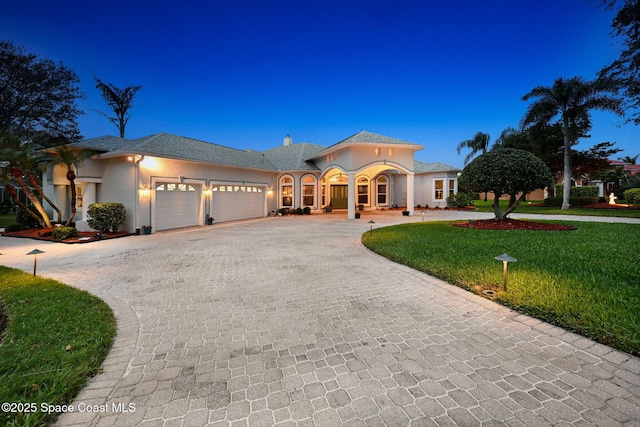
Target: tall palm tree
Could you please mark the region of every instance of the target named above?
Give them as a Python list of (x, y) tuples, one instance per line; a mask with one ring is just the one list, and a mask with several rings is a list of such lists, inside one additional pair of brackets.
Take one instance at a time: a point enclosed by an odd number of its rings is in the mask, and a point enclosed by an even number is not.
[(460, 154), (462, 149), (466, 148), (470, 148), (472, 151), (468, 153), (464, 160), (464, 165), (468, 164), (471, 159), (479, 152), (486, 153), (489, 146), (490, 140), (490, 135), (481, 132), (477, 132), (475, 136), (471, 139), (460, 142), (457, 147), (457, 153)]
[(95, 76), (96, 84), (97, 82), (96, 88), (99, 89), (104, 100), (117, 117), (110, 117), (106, 114), (102, 113), (110, 121), (118, 127), (121, 139), (125, 137), (125, 128), (130, 116), (129, 116), (128, 112), (133, 106), (133, 99), (136, 94), (143, 86), (128, 86), (122, 89), (121, 89), (110, 83), (105, 83)]
[(523, 128), (533, 124), (548, 125), (557, 119), (562, 123), (563, 141), (563, 181), (564, 185), (562, 209), (569, 209), (569, 202), (572, 172), (571, 157), (571, 147), (576, 144), (580, 137), (584, 137), (591, 127), (591, 110), (597, 110), (610, 111), (618, 115), (623, 116), (622, 100), (604, 94), (612, 90), (601, 81), (586, 81), (580, 77), (574, 77), (570, 79), (557, 78), (552, 87), (540, 86), (536, 87), (522, 98), (525, 102), (532, 98), (536, 100), (529, 106), (521, 123)]

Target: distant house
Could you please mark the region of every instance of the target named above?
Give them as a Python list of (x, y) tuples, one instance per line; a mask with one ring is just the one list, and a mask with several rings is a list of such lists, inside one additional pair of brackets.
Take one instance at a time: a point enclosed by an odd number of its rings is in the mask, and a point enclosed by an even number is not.
[[(86, 207), (95, 202), (122, 202), (127, 209), (126, 229), (131, 232), (150, 224), (154, 231), (201, 225), (211, 216), (217, 222), (264, 217), (282, 208), (308, 208), (314, 213), (324, 213), (329, 206), (335, 211), (343, 210), (349, 219), (355, 219), (356, 209), (375, 210), (405, 205), (413, 216), (414, 206), (446, 207), (446, 197), (456, 193), (459, 169), (440, 163), (425, 163), (414, 159), (414, 153), (424, 147), (418, 144), (369, 132), (363, 131), (328, 147), (307, 143), (293, 143), (291, 136), (284, 137), (283, 145), (264, 151), (240, 150), (184, 137), (161, 133), (133, 140), (107, 136), (86, 140), (69, 146), (94, 150), (98, 153), (78, 166), (76, 175), (78, 212), (75, 225), (80, 229), (88, 229)], [(65, 206), (67, 217), (70, 209), (70, 192), (65, 167), (49, 166), (42, 181), (44, 190), (60, 207)]]

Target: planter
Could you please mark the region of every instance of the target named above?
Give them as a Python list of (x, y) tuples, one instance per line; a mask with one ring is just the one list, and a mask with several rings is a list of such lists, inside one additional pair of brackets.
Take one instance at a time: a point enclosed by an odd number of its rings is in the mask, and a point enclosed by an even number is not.
[(152, 228), (151, 226), (143, 226), (142, 229), (144, 235), (149, 235), (151, 234)]
[(402, 211), (402, 215), (405, 216), (409, 216), (409, 211)]
[(355, 218), (358, 219), (360, 218), (361, 214), (359, 213), (355, 213)]
[(331, 206), (327, 206), (326, 208), (325, 206), (325, 213), (329, 213), (332, 212), (332, 208)]
[(214, 220), (214, 218), (210, 217), (209, 217), (206, 219), (207, 225), (212, 225)]
[(361, 204), (357, 206), (359, 211), (363, 211), (364, 209), (364, 205)]

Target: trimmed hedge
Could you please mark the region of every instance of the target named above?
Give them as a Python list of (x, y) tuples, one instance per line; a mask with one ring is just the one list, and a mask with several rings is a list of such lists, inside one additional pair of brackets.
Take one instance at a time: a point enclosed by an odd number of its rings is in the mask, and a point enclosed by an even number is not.
[(87, 222), (89, 226), (104, 233), (111, 232), (116, 232), (126, 221), (126, 211), (125, 207), (122, 203), (110, 202), (105, 202), (103, 203), (95, 203), (90, 205), (87, 212), (90, 217)]
[[(569, 202), (570, 206), (583, 206), (591, 204), (599, 203), (599, 197), (595, 197), (570, 197)], [(544, 200), (545, 206), (554, 206), (552, 207), (562, 206), (563, 197), (550, 197)]]
[(78, 230), (73, 227), (61, 226), (63, 227), (56, 227), (52, 232), (52, 237), (57, 240), (63, 240), (74, 237), (78, 237)]
[[(570, 188), (570, 197), (580, 198), (585, 197), (598, 197), (599, 190), (597, 186), (583, 186), (579, 187), (575, 186)], [(556, 187), (556, 195), (561, 197), (563, 193), (563, 184), (557, 184)]]
[(458, 192), (452, 196), (447, 197), (446, 200), (448, 205), (454, 207), (464, 207), (473, 205), (473, 199), (468, 195), (462, 192)]
[(640, 203), (640, 188), (633, 188), (624, 191), (623, 196), (624, 200), (628, 203)]

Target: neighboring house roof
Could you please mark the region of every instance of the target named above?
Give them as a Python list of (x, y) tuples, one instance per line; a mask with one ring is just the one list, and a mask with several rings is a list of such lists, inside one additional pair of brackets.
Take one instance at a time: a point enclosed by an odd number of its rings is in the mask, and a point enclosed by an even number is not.
[(428, 163), (417, 160), (414, 160), (415, 165), (414, 168), (414, 172), (417, 173), (433, 172), (442, 171), (453, 171), (451, 172), (462, 171), (455, 167), (439, 162)]
[(326, 149), (328, 147), (319, 145), (302, 142), (302, 143), (280, 146), (264, 151), (265, 156), (278, 170), (297, 171), (318, 171), (319, 169), (313, 162), (305, 160), (310, 157)]
[(635, 164), (631, 164), (627, 162), (620, 161), (614, 160), (609, 160), (609, 164), (612, 166), (619, 167), (623, 167), (623, 170), (632, 174), (636, 174), (640, 172), (640, 165)]

